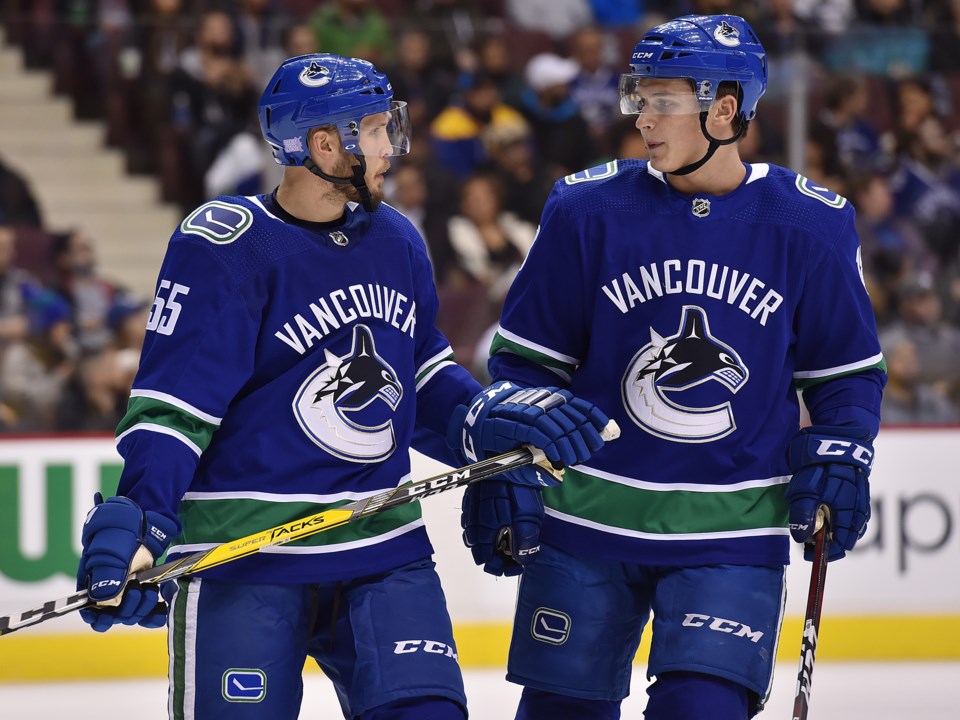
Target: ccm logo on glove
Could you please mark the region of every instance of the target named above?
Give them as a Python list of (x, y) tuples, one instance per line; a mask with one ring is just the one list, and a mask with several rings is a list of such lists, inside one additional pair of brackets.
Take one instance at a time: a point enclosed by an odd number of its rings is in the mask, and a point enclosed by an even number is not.
[[(861, 445), (847, 441), (831, 439), (821, 439), (816, 452), (817, 456), (846, 456), (861, 463), (869, 469), (872, 465), (874, 454), (870, 449)], [(855, 448), (851, 453), (850, 448)]]

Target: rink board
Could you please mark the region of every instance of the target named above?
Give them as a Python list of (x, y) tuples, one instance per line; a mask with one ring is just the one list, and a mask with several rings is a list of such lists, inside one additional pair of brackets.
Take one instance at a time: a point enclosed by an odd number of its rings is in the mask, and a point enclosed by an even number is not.
[[(960, 660), (960, 520), (960, 493), (955, 465), (960, 429), (885, 429), (877, 443), (878, 462), (872, 478), (874, 518), (856, 553), (830, 568), (818, 658), (824, 661), (901, 660)], [(110, 438), (0, 439), (0, 615), (24, 610), (71, 593), (79, 549), (79, 531), (95, 490), (114, 492), (121, 464)], [(87, 631), (75, 613), (0, 639), (0, 682), (65, 679), (163, 676), (166, 669), (165, 632), (118, 628), (102, 635)], [(460, 541), (459, 490), (429, 498), (422, 503), (455, 628), (461, 664), (466, 668), (504, 667), (517, 581), (490, 577), (475, 567)], [(781, 660), (797, 656), (810, 566), (799, 559), (799, 547), (788, 574), (787, 618), (779, 647)], [(422, 478), (444, 469), (419, 455), (414, 460), (413, 478)], [(645, 640), (637, 657), (645, 659), (648, 645)]]

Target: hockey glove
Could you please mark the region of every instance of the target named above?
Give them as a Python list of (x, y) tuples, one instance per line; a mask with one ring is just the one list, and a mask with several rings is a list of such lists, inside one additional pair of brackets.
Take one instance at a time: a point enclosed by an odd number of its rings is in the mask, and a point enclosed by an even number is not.
[[(471, 463), (513, 450), (523, 445), (531, 445), (543, 451), (549, 461), (558, 468), (586, 462), (605, 443), (600, 434), (610, 419), (598, 408), (566, 391), (553, 387), (523, 389), (508, 382), (498, 382), (483, 390), (472, 400), (469, 408), (462, 405), (455, 409), (448, 430), (448, 444), (462, 455), (466, 462)], [(538, 466), (529, 466), (503, 474), (519, 485), (550, 486), (559, 484), (559, 479)]]
[(790, 532), (796, 542), (806, 543), (814, 534), (817, 506), (823, 502), (830, 507), (833, 538), (830, 548), (829, 560), (841, 559), (864, 534), (871, 513), (868, 480), (874, 455), (870, 434), (863, 428), (832, 426), (813, 426), (801, 430), (791, 441), (788, 452), (788, 462), (793, 475), (786, 492), (789, 508)]
[(476, 564), (483, 566), (485, 572), (498, 576), (514, 576), (520, 574), (527, 563), (534, 560), (540, 548), (540, 530), (544, 514), (544, 508), (540, 488), (519, 485), (504, 480), (490, 479), (468, 485), (463, 497), (461, 521), (464, 543), (470, 549)]
[(169, 542), (180, 531), (176, 523), (153, 511), (143, 512), (135, 502), (123, 496), (110, 497), (105, 503), (97, 492), (94, 507), (87, 516), (82, 532), (82, 551), (77, 578), (77, 590), (86, 590), (97, 606), (81, 609), (80, 615), (95, 631), (103, 632), (118, 623), (155, 628), (165, 624), (166, 609), (159, 601), (158, 588), (154, 586), (127, 585), (127, 577), (133, 572), (150, 567), (164, 552)]

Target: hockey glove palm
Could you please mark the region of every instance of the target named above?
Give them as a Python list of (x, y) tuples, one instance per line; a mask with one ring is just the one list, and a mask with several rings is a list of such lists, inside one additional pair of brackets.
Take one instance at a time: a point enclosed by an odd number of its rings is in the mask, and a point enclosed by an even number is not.
[(817, 506), (823, 502), (830, 507), (833, 539), (830, 549), (829, 560), (841, 559), (864, 534), (871, 513), (868, 480), (874, 456), (870, 435), (865, 429), (836, 426), (813, 426), (802, 430), (790, 441), (788, 460), (793, 475), (786, 492), (789, 508), (790, 531), (795, 541), (805, 543), (812, 537), (815, 527)]
[(82, 533), (83, 550), (77, 574), (77, 590), (86, 590), (97, 606), (81, 609), (81, 617), (97, 631), (103, 632), (118, 623), (148, 627), (161, 627), (165, 622), (165, 607), (159, 603), (158, 588), (154, 586), (127, 585), (126, 580), (130, 573), (151, 566), (162, 555), (170, 541), (179, 531), (176, 523), (153, 511), (143, 512), (135, 502), (123, 496), (111, 497), (106, 501), (97, 493), (94, 507), (87, 516)]
[[(466, 462), (473, 463), (527, 445), (540, 448), (555, 467), (565, 467), (585, 462), (605, 444), (600, 434), (610, 419), (598, 408), (566, 391), (553, 387), (524, 389), (507, 382), (498, 382), (483, 390), (472, 400), (469, 408), (461, 405), (454, 412), (448, 431), (448, 444), (462, 454)], [(541, 468), (530, 466), (504, 473), (514, 483), (539, 487), (559, 484), (559, 480)]]
[(464, 543), (470, 550), (477, 565), (482, 565), (485, 572), (498, 576), (514, 576), (520, 574), (526, 564), (534, 559), (540, 548), (540, 530), (544, 514), (544, 507), (540, 489), (491, 478), (469, 485), (464, 493), (461, 520)]

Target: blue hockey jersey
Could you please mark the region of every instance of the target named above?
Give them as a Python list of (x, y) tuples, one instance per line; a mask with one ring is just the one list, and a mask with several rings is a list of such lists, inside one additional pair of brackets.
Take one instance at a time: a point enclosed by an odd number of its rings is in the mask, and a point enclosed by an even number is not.
[[(372, 214), (351, 202), (340, 222), (324, 224), (299, 221), (285, 213), (272, 196), (215, 198), (188, 216), (171, 238), (160, 273), (144, 348), (127, 411), (117, 430), (118, 448), (125, 461), (118, 491), (147, 508), (179, 519), (183, 530), (168, 552), (171, 559), (401, 485), (410, 479), (409, 448), (416, 429), (441, 437), (455, 405), (467, 402), (481, 387), (453, 361), (450, 345), (434, 325), (438, 304), (424, 242), (406, 218), (385, 204)], [(208, 576), (272, 582), (309, 582), (374, 574), (433, 553), (416, 502), (288, 545), (279, 546), (208, 571)]]
[(776, 565), (788, 562), (786, 446), (799, 427), (797, 388), (858, 372), (874, 378), (869, 411), (878, 418), (883, 363), (871, 306), (862, 278), (853, 209), (845, 199), (784, 168), (763, 164), (748, 165), (742, 185), (724, 196), (677, 193), (648, 162), (624, 160), (571, 175), (557, 183), (545, 207), (538, 237), (506, 300), (490, 363), (492, 377), (536, 385), (560, 383), (601, 408), (619, 423), (624, 433), (583, 465), (569, 471), (562, 486), (545, 490), (544, 540), (569, 551), (653, 565), (715, 564), (720, 563)]

